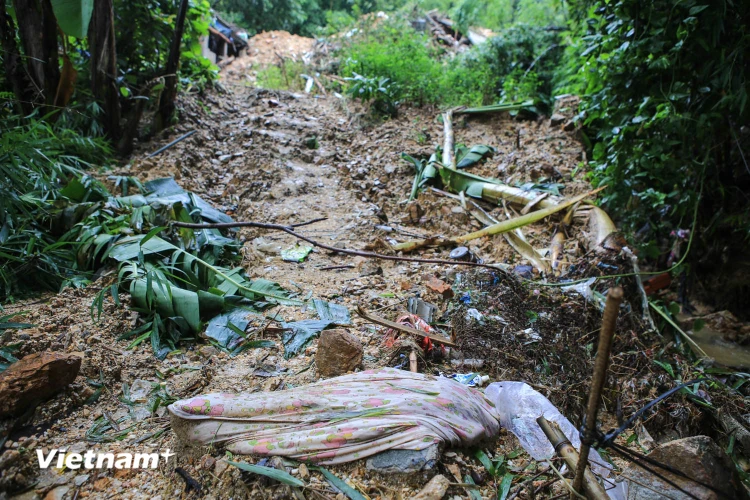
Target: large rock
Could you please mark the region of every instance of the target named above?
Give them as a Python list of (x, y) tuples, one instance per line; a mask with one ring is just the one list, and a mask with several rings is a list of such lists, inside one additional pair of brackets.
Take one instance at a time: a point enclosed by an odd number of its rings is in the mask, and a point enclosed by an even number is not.
[[(693, 481), (647, 464), (650, 468), (654, 468), (662, 475), (695, 497), (707, 500), (725, 498), (734, 498), (747, 499), (746, 495), (731, 459), (724, 452), (712, 439), (706, 436), (696, 436), (668, 442), (657, 448), (648, 455), (651, 459), (680, 471), (689, 477), (724, 492), (724, 497)], [(639, 466), (631, 464), (621, 477), (635, 481), (629, 481), (628, 500), (646, 500), (668, 498), (679, 500), (692, 498)]]
[(80, 357), (64, 353), (46, 351), (28, 355), (12, 365), (0, 374), (0, 417), (14, 416), (22, 413), (32, 406), (53, 396), (72, 383), (78, 374), (82, 361)]
[(440, 448), (437, 444), (433, 444), (422, 450), (411, 450), (393, 449), (384, 451), (369, 458), (366, 462), (366, 469), (373, 470), (383, 473), (413, 473), (433, 469), (440, 457)]
[(363, 347), (359, 339), (344, 329), (331, 329), (322, 332), (319, 341), (316, 356), (316, 362), (318, 371), (322, 377), (333, 377), (345, 374), (353, 370), (361, 365), (363, 356)]

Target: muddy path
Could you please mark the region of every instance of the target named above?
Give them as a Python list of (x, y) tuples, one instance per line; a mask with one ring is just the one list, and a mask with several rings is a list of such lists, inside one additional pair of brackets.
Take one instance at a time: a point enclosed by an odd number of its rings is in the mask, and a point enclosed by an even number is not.
[[(222, 81), (227, 92), (180, 99), (182, 121), (170, 133), (140, 146), (130, 162), (99, 175), (130, 175), (143, 181), (172, 176), (181, 186), (196, 193), (236, 219), (289, 225), (320, 217), (326, 220), (299, 229), (301, 233), (336, 247), (383, 250), (384, 242), (403, 241), (418, 236), (458, 234), (481, 227), (456, 201), (432, 192), (423, 193), (417, 202), (407, 203), (413, 168), (400, 159), (400, 152), (429, 155), (442, 140), (442, 126), (436, 119), (439, 110), (404, 108), (394, 120), (368, 123), (359, 104), (338, 98), (262, 90), (249, 87), (240, 71)], [(178, 448), (162, 406), (153, 416), (131, 392), (148, 382), (178, 398), (206, 392), (269, 391), (302, 385), (319, 379), (314, 362), (317, 340), (298, 356), (285, 360), (277, 333), (264, 334), (278, 347), (249, 350), (234, 358), (203, 343), (187, 344), (184, 351), (158, 362), (147, 343), (128, 350), (129, 341), (116, 339), (135, 325), (135, 313), (109, 302), (100, 321), (91, 317), (90, 306), (97, 291), (113, 282), (107, 272), (87, 289), (73, 290), (8, 307), (6, 313), (26, 311), (24, 319), (36, 327), (10, 334), (22, 344), (20, 356), (47, 349), (77, 353), (84, 359), (79, 378), (63, 394), (41, 405), (31, 418), (14, 428), (4, 447), (15, 450), (53, 449), (145, 452)], [(316, 250), (302, 263), (283, 262), (278, 251), (298, 243), (288, 234), (243, 228), (237, 235), (245, 243), (243, 265), (251, 278), (264, 277), (306, 296), (341, 303), (353, 311), (359, 303), (392, 319), (403, 307), (407, 297), (419, 295), (445, 309), (447, 301), (424, 285), (432, 275), (452, 283), (462, 267), (370, 260)], [(17, 498), (170, 498), (183, 495), (185, 482), (173, 469), (178, 465), (201, 484), (204, 498), (283, 498), (289, 490), (254, 479), (245, 484), (239, 472), (216, 464), (224, 454), (217, 450), (181, 450), (170, 465), (157, 471), (79, 471), (50, 468), (40, 472), (33, 453), (22, 454), (4, 465), (3, 488), (20, 493)], [(565, 196), (583, 192), (588, 186), (574, 174), (583, 154), (573, 134), (552, 126), (547, 118), (525, 122), (503, 115), (457, 122), (456, 142), (488, 144), (497, 148), (494, 158), (473, 171), (477, 174), (530, 183), (543, 178), (566, 183)], [(361, 463), (331, 468), (374, 498), (410, 498), (435, 472), (414, 474), (405, 481), (366, 470)], [(391, 354), (381, 347), (382, 329), (354, 318), (353, 332), (364, 344), (364, 368), (385, 366)], [(501, 238), (482, 239), (470, 249), (489, 262), (525, 264)], [(466, 453), (450, 451), (443, 459), (439, 471), (482, 474), (483, 467)], [(339, 498), (321, 476), (312, 474), (310, 498)], [(311, 311), (293, 306), (273, 310), (286, 321), (312, 317)], [(546, 247), (551, 236), (547, 229), (530, 230), (526, 235), (537, 247)], [(194, 135), (157, 156), (147, 157), (149, 152), (194, 129)], [(496, 450), (507, 451), (519, 448), (513, 437), (503, 432)], [(529, 464), (529, 457), (522, 453), (508, 463), (520, 470)], [(421, 256), (447, 258), (447, 248), (424, 251)], [(448, 493), (466, 499), (465, 489), (455, 486)], [(495, 493), (489, 482), (481, 491), (486, 498)], [(578, 240), (571, 237), (567, 249), (575, 254)], [(120, 422), (119, 431), (102, 426), (111, 421)], [(493, 215), (503, 219), (502, 208)]]

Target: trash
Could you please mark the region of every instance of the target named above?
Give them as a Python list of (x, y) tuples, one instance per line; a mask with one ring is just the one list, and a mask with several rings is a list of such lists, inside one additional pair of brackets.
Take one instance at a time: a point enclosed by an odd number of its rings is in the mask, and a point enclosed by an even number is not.
[(476, 256), (466, 247), (460, 246), (452, 250), (449, 255), (449, 258), (457, 260), (464, 261), (476, 262), (477, 260)]
[(74, 381), (80, 369), (82, 360), (80, 356), (59, 352), (45, 351), (28, 355), (13, 363), (4, 371), (0, 373), (0, 417), (7, 417), (21, 414), (32, 406), (53, 396), (62, 390)]
[(467, 321), (477, 321), (480, 325), (484, 325), (485, 323), (484, 315), (474, 308), (471, 308), (466, 311), (465, 317)]
[(300, 245), (295, 245), (295, 246), (282, 250), (281, 253), (282, 260), (289, 262), (303, 262), (310, 253), (312, 252), (313, 248), (312, 246)]
[(416, 297), (410, 297), (407, 302), (407, 308), (408, 312), (415, 314), (421, 318), (427, 323), (432, 323), (434, 316), (437, 311), (437, 306)]
[(485, 365), (485, 360), (472, 358), (465, 359), (451, 359), (451, 365), (458, 368), (465, 368), (476, 369), (481, 368)]
[(261, 252), (268, 254), (277, 254), (281, 253), (282, 249), (279, 245), (273, 243), (262, 237), (259, 237), (252, 240), (252, 244), (254, 248)]
[(471, 387), (480, 387), (489, 381), (489, 376), (472, 373), (465, 374), (455, 374), (448, 377), (455, 380), (464, 385)]
[(321, 332), (315, 359), (318, 371), (322, 377), (333, 377), (345, 374), (362, 365), (363, 356), (363, 347), (359, 338), (353, 335), (344, 329), (332, 329)]
[(232, 395), (224, 393), (203, 395), (175, 402), (169, 406), (173, 429), (179, 440), (188, 445), (223, 445), (232, 453), (284, 457), (327, 464), (344, 463), (392, 449), (420, 451), (436, 444), (458, 447), (465, 447), (497, 436), (500, 430), (495, 409), (480, 392), (450, 379), (388, 368), (360, 372), (282, 391)]
[[(580, 449), (581, 444), (578, 430), (559, 411), (548, 399), (525, 383), (512, 381), (504, 381), (490, 384), (485, 390), (485, 395), (494, 403), (498, 413), (500, 425), (514, 434), (522, 446), (534, 459), (539, 461), (549, 459), (555, 456), (555, 450), (535, 420), (541, 416), (558, 425), (576, 449)], [(592, 465), (592, 471), (599, 475), (607, 475), (611, 466), (602, 459), (596, 451), (592, 449), (589, 455), (589, 460)]]

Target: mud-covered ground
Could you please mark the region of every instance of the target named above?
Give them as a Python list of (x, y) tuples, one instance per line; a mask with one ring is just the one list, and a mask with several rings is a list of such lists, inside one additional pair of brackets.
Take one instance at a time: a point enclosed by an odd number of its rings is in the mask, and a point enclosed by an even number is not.
[[(100, 175), (131, 175), (143, 181), (170, 176), (237, 220), (292, 224), (320, 217), (326, 220), (299, 229), (304, 234), (339, 248), (384, 250), (387, 244), (420, 236), (457, 235), (482, 227), (456, 200), (428, 190), (415, 202), (407, 203), (414, 170), (399, 154), (428, 155), (444, 140), (436, 109), (403, 108), (395, 119), (375, 123), (365, 118), (361, 104), (336, 97), (269, 91), (248, 87), (238, 64), (222, 83), (227, 92), (180, 99), (182, 121), (173, 130), (138, 148), (132, 160)], [(137, 379), (157, 383), (176, 399), (205, 392), (273, 391), (319, 380), (314, 362), (317, 340), (299, 355), (285, 361), (278, 333), (265, 333), (278, 347), (249, 350), (234, 358), (201, 343), (159, 362), (146, 342), (131, 350), (116, 338), (133, 327), (135, 318), (122, 294), (123, 308), (108, 302), (100, 321), (92, 319), (89, 306), (98, 290), (111, 284), (112, 276), (105, 274), (85, 290), (70, 290), (6, 308), (6, 313), (19, 312), (34, 328), (9, 334), (22, 344), (22, 355), (47, 349), (80, 353), (84, 360), (78, 380), (64, 393), (41, 405), (32, 418), (13, 429), (6, 448), (28, 451), (10, 465), (2, 486), (20, 492), (18, 498), (170, 498), (184, 494), (185, 482), (173, 469), (178, 465), (200, 484), (204, 498), (290, 498), (290, 490), (213, 464), (224, 455), (220, 450), (180, 450), (168, 467), (155, 471), (94, 471), (46, 469), (40, 473), (34, 449), (53, 449), (145, 452), (178, 448), (162, 406), (155, 417), (122, 401), (124, 384), (131, 392)], [(316, 250), (302, 263), (283, 262), (278, 251), (296, 244), (292, 236), (255, 229), (241, 229), (238, 234), (244, 245), (244, 266), (250, 278), (261, 277), (276, 281), (288, 289), (345, 305), (353, 312), (358, 304), (392, 320), (404, 309), (406, 298), (417, 295), (463, 317), (470, 306), (512, 322), (510, 333), (517, 332), (531, 313), (541, 315), (538, 325), (542, 337), (557, 340), (585, 358), (572, 380), (549, 375), (562, 368), (560, 357), (535, 355), (548, 349), (508, 337), (506, 350), (496, 335), (484, 351), (491, 381), (516, 377), (529, 381), (562, 408), (581, 414), (592, 346), (600, 315), (595, 306), (572, 294), (522, 287), (509, 277), (505, 287), (481, 289), (490, 271), (471, 272), (459, 266), (371, 260)], [(556, 182), (564, 185), (563, 196), (577, 195), (588, 188), (577, 168), (584, 156), (575, 134), (551, 125), (548, 117), (525, 121), (502, 114), (456, 121), (456, 143), (493, 145), (497, 154), (471, 172), (515, 182)], [(497, 485), (470, 453), (455, 449), (445, 454), (436, 470), (401, 478), (366, 471), (362, 462), (330, 469), (371, 498), (411, 498), (436, 471), (455, 481), (474, 471), (483, 498), (494, 498)], [(384, 366), (393, 354), (381, 345), (384, 328), (368, 325), (355, 315), (352, 332), (363, 341), (365, 368)], [(486, 262), (509, 264), (510, 269), (527, 263), (500, 237), (478, 239), (469, 248)], [(489, 454), (509, 454), (508, 467), (517, 474), (536, 470), (511, 435), (503, 432)], [(486, 341), (487, 330), (454, 320), (459, 343), (468, 351)], [(307, 479), (306, 498), (341, 498), (317, 472)], [(582, 225), (576, 222), (564, 248), (571, 262), (584, 254)], [(552, 225), (540, 224), (523, 230), (536, 248), (549, 248)], [(450, 301), (424, 286), (433, 275), (454, 286), (457, 296)], [(274, 311), (286, 320), (312, 318), (311, 310), (282, 306)], [(147, 159), (149, 153), (192, 129), (198, 132), (160, 155)], [(635, 341), (644, 332), (637, 313), (626, 324), (628, 339)], [(97, 424), (131, 415), (117, 432), (99, 433)], [(643, 375), (631, 366), (649, 364), (647, 360), (629, 360), (622, 380)], [(450, 248), (423, 250), (419, 256), (447, 258)], [(469, 498), (466, 488), (452, 485), (447, 498)], [(474, 290), (474, 305), (458, 302), (459, 295)], [(420, 369), (452, 371), (449, 365), (421, 365)], [(614, 423), (614, 399), (603, 419)], [(559, 485), (542, 490), (545, 495), (560, 494)], [(493, 216), (504, 220), (503, 208), (495, 208)], [(91, 443), (116, 436), (116, 441)]]

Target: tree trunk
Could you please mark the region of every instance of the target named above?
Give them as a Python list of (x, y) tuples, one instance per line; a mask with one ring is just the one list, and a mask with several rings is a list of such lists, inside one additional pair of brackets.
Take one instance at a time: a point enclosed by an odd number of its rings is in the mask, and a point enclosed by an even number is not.
[(168, 60), (166, 68), (165, 85), (160, 100), (159, 109), (155, 117), (155, 131), (160, 131), (167, 126), (175, 111), (175, 103), (177, 92), (177, 78), (176, 74), (178, 69), (181, 50), (181, 45), (184, 26), (188, 5), (188, 0), (181, 0), (172, 41)]
[(15, 24), (6, 9), (6, 1), (0, 0), (0, 41), (3, 54), (3, 61), (6, 80), (15, 96), (16, 100), (16, 108), (20, 115), (27, 115), (32, 111), (31, 104), (33, 96), (28, 92), (30, 88), (21, 61), (19, 50), (16, 44), (15, 35), (16, 31)]
[(114, 10), (112, 0), (97, 0), (94, 4), (94, 9), (89, 27), (88, 36), (91, 55), (91, 87), (94, 98), (101, 104), (104, 111), (103, 127), (108, 137), (115, 143), (120, 139), (121, 131), (120, 127), (121, 111), (119, 97), (119, 91), (116, 84), (117, 72), (117, 67), (114, 22)]
[(13, 0), (19, 31), (20, 38), (26, 58), (28, 73), (34, 88), (35, 102), (53, 105), (60, 77), (57, 33), (57, 22), (49, 0)]

